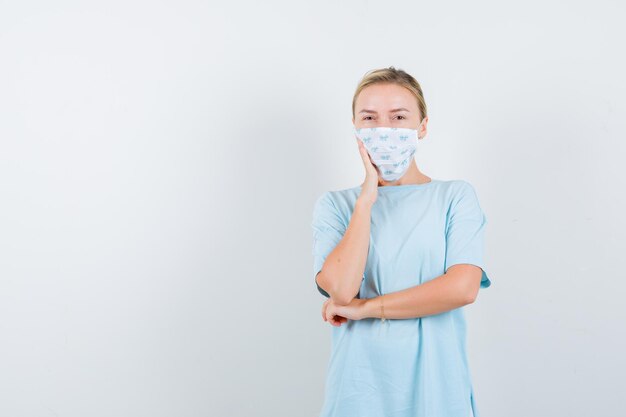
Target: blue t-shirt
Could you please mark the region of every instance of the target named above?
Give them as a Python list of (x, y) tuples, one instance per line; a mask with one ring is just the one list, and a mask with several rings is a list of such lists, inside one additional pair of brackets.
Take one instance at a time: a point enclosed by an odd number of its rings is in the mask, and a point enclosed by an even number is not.
[[(406, 319), (389, 319), (384, 322), (377, 318), (350, 320), (338, 327), (332, 327), (332, 349), (326, 377), (325, 398), (320, 417), (457, 417), (480, 416), (475, 401), (466, 352), (466, 323), (462, 307), (435, 315)], [(358, 297), (370, 298), (416, 286), (444, 274), (451, 265), (464, 263), (476, 265), (483, 270), (480, 288), (489, 287), (491, 283), (485, 271), (483, 258), (486, 217), (481, 208), (473, 185), (463, 180), (433, 180), (427, 183), (378, 187), (378, 197), (371, 210), (370, 242), (366, 265)], [(316, 201), (313, 213), (313, 235), (314, 277), (320, 271), (327, 256), (341, 239), (349, 223), (361, 186), (348, 189), (324, 192)], [(317, 285), (318, 290), (328, 298), (327, 293)]]

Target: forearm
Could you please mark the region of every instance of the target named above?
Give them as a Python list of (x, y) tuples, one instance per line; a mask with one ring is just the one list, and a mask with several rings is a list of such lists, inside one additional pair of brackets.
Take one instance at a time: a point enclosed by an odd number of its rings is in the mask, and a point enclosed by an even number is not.
[(452, 274), (444, 274), (424, 283), (402, 290), (368, 299), (364, 304), (364, 317), (381, 318), (381, 296), (384, 309), (384, 315), (386, 319), (401, 319), (422, 317), (437, 314), (467, 305), (472, 302), (466, 287), (458, 277)]
[(347, 305), (359, 291), (366, 264), (370, 238), (371, 204), (357, 200), (348, 226), (342, 239), (326, 258), (318, 281), (323, 288), (328, 288), (327, 292), (336, 304)]

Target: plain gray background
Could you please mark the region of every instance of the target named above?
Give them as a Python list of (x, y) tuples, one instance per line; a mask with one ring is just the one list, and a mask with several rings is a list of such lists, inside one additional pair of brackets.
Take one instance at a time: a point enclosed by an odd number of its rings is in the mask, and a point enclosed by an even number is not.
[(481, 416), (621, 416), (626, 368), (624, 240), (626, 127), (623, 1), (436, 2), (396, 1), (237, 2), (127, 1), (114, 2), (0, 1), (0, 416), (131, 416), (317, 416), (322, 404), (331, 328), (319, 315), (324, 298), (316, 290), (312, 273), (312, 205), (321, 192), (357, 186), (363, 180), (363, 168), (351, 130), (351, 99), (357, 83), (367, 70), (393, 65), (414, 75), (423, 86), (430, 117), (429, 133), (416, 154), (419, 168), (435, 179), (464, 179), (474, 185), (488, 220), (486, 261), (492, 283), (466, 311), (469, 329), (468, 354)]

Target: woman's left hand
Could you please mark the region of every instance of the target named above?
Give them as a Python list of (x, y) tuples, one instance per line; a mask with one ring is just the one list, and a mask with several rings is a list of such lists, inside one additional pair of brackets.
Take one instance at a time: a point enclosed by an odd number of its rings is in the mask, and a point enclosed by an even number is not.
[(338, 327), (343, 323), (347, 322), (348, 319), (353, 320), (360, 320), (365, 318), (365, 303), (367, 299), (354, 298), (348, 305), (336, 305), (331, 298), (327, 298), (322, 307), (322, 315), (323, 319), (332, 325)]

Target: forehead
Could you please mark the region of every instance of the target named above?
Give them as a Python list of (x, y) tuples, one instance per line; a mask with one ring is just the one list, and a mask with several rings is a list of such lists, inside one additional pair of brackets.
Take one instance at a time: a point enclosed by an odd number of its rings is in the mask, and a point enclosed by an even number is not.
[(417, 111), (417, 104), (415, 96), (406, 88), (396, 84), (390, 83), (380, 83), (371, 85), (363, 89), (358, 96), (355, 105), (356, 113), (363, 109), (369, 109), (379, 111), (385, 111), (391, 109), (402, 107), (406, 108), (410, 111)]

